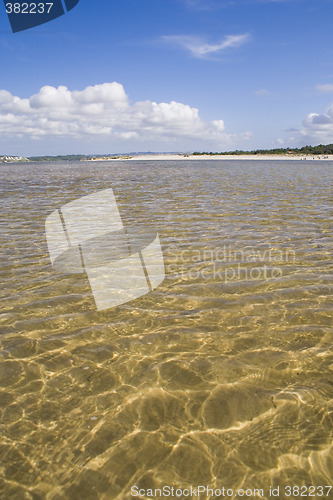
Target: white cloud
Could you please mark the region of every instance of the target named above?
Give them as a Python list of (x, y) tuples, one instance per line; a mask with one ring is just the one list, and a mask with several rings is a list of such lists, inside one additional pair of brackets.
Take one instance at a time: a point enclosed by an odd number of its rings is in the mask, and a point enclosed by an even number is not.
[(325, 113), (317, 114), (319, 113), (311, 113), (304, 119), (302, 128), (291, 137), (290, 138), (291, 141), (296, 142), (303, 145), (305, 144), (333, 143), (333, 103), (327, 109)]
[(163, 36), (162, 40), (182, 47), (189, 51), (194, 57), (203, 58), (208, 55), (217, 54), (228, 48), (235, 48), (240, 46), (249, 41), (249, 34), (241, 34), (237, 35), (228, 35), (222, 40), (216, 43), (207, 43), (203, 38), (183, 35)]
[(318, 84), (315, 88), (321, 92), (333, 92), (333, 84)]
[(88, 87), (81, 91), (72, 91), (64, 86), (55, 87), (47, 86), (42, 87), (39, 92), (28, 99), (22, 99), (5, 90), (0, 90), (0, 137), (15, 138), (20, 137), (38, 139), (53, 137), (59, 137), (77, 139), (98, 139), (149, 142), (181, 142), (185, 139), (218, 144), (222, 149), (224, 145), (236, 144), (249, 138), (251, 134), (247, 132), (236, 135), (226, 133), (223, 120), (205, 121), (200, 118), (198, 109), (179, 102), (159, 103), (148, 100), (131, 104), (121, 84), (114, 82)]

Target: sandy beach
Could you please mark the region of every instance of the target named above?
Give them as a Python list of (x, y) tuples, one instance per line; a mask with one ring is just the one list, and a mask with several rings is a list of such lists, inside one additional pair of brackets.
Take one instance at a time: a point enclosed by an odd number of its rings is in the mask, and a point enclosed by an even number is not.
[(141, 155), (112, 157), (113, 158), (104, 157), (100, 157), (89, 160), (90, 161), (157, 161), (166, 160), (170, 161), (175, 160), (179, 161), (194, 160), (267, 160), (265, 161), (274, 160), (308, 160), (333, 161), (333, 155), (288, 155), (290, 154), (282, 155), (210, 155), (164, 154), (146, 154)]

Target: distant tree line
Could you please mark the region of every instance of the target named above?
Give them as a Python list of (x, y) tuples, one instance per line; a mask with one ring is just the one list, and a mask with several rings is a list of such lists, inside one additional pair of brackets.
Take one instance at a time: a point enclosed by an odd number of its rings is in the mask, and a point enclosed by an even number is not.
[(93, 156), (79, 155), (59, 155), (57, 156), (46, 156), (28, 157), (29, 162), (30, 161), (37, 162), (58, 161), (78, 161), (88, 159), (92, 157)]
[[(310, 146), (308, 145), (301, 148), (278, 148), (266, 150), (264, 149), (260, 149), (248, 151), (244, 150), (240, 150), (221, 152), (195, 152), (191, 154), (196, 155), (267, 155), (292, 154), (315, 155), (333, 155), (333, 144), (323, 145), (321, 144), (316, 146)], [(78, 155), (39, 156), (28, 157), (29, 161), (37, 162), (58, 161), (73, 161), (88, 160), (97, 157), (111, 157), (111, 155)]]
[(280, 154), (287, 154), (289, 153), (309, 155), (326, 155), (333, 154), (333, 144), (322, 145), (310, 146), (308, 145), (301, 148), (278, 148), (266, 150), (260, 149), (248, 151), (242, 150), (238, 150), (226, 152), (201, 152), (194, 152), (193, 155), (251, 155)]

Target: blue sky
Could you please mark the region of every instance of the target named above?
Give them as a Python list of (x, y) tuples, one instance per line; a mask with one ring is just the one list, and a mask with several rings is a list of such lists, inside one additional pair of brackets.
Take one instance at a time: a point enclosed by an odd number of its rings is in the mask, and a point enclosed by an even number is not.
[(4, 6), (0, 5), (0, 42), (1, 58), (0, 93), (0, 154), (32, 155), (36, 154), (103, 153), (138, 151), (214, 151), (295, 146), (333, 142), (333, 0), (194, 0), (80, 0), (79, 4), (67, 14), (45, 25), (15, 34), (11, 32)]

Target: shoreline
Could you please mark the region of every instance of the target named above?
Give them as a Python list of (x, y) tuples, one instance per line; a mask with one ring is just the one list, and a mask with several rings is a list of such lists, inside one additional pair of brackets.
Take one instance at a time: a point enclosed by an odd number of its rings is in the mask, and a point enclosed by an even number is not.
[(170, 161), (205, 160), (280, 160), (284, 161), (288, 160), (299, 161), (303, 160), (333, 161), (333, 155), (275, 155), (271, 154), (265, 155), (194, 155), (172, 154), (153, 154), (151, 155), (147, 155), (127, 156), (115, 158), (95, 158), (81, 161), (89, 161), (93, 162), (100, 161), (157, 161), (166, 160)]
[[(261, 154), (255, 155), (219, 155), (221, 154), (207, 155), (179, 154), (169, 154), (145, 154), (129, 156), (131, 155), (123, 155), (108, 157), (95, 157), (87, 159), (74, 160), (53, 160), (57, 161), (103, 162), (128, 161), (181, 161), (234, 161), (238, 160), (265, 161), (263, 160), (270, 161), (274, 160), (281, 161), (302, 161), (306, 160), (313, 161), (333, 161), (333, 155), (299, 155), (295, 154), (291, 155), (285, 154), (269, 154), (265, 155)], [(32, 163), (37, 161), (27, 159), (25, 160), (0, 161), (0, 165)], [(50, 163), (53, 159), (43, 160)]]

